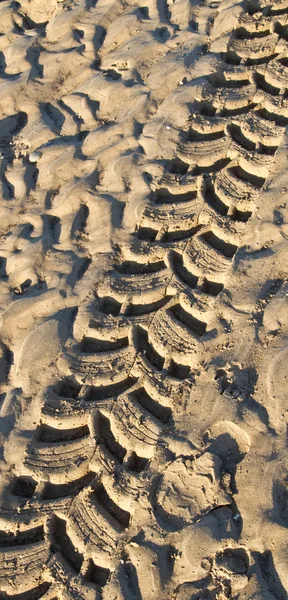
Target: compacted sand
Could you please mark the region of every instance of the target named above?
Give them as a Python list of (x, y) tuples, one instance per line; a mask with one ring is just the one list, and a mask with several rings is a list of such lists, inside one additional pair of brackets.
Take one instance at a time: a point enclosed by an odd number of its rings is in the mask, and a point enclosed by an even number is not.
[(1, 321), (0, 364), (0, 461), (0, 600), (286, 600), (288, 591), (287, 361), (288, 357), (288, 156), (288, 0), (148, 0), (143, 3), (136, 0), (1, 0), (0, 7), (0, 151), (1, 162), (0, 243), (0, 299)]

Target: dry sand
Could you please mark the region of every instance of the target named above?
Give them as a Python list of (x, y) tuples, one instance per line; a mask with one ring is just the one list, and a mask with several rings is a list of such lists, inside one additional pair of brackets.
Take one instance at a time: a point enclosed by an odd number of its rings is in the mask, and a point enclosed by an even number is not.
[(0, 135), (1, 169), (0, 305), (1, 315), (0, 372), (1, 393), (0, 600), (286, 600), (288, 590), (288, 493), (287, 444), (288, 154), (288, 0), (148, 0), (143, 4), (135, 0), (1, 0), (0, 5)]

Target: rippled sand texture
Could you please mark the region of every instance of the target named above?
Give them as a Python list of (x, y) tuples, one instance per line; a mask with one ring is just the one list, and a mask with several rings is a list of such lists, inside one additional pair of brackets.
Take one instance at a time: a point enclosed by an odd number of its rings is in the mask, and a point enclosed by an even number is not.
[(1, 307), (0, 392), (0, 600), (286, 600), (288, 591), (288, 474), (287, 470), (288, 248), (288, 167), (286, 126), (288, 122), (288, 0), (148, 0), (144, 3), (131, 0), (6, 0), (0, 2), (0, 134), (1, 172), (0, 303)]

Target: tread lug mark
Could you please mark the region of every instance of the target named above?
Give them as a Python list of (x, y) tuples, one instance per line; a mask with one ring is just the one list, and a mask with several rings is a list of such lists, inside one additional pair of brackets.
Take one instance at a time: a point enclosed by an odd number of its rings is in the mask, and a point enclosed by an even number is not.
[(83, 397), (83, 401), (89, 403), (94, 403), (94, 406), (97, 407), (97, 403), (105, 400), (109, 400), (117, 397), (121, 394), (126, 391), (133, 386), (136, 380), (131, 377), (122, 380), (117, 383), (99, 387), (93, 386), (89, 386), (86, 393)]
[(126, 449), (122, 447), (120, 443), (116, 441), (115, 437), (112, 432), (110, 422), (108, 418), (99, 411), (96, 415), (95, 431), (98, 438), (100, 442), (104, 443), (109, 452), (114, 456), (115, 456), (120, 463), (123, 463), (126, 453)]
[(187, 328), (195, 335), (200, 337), (204, 334), (206, 330), (207, 324), (201, 321), (195, 317), (190, 313), (189, 313), (179, 304), (175, 304), (170, 310), (171, 314), (181, 323)]
[[(123, 302), (128, 299), (132, 299), (135, 297), (146, 299), (152, 301), (157, 301), (160, 297), (165, 295), (165, 291), (170, 275), (169, 270), (166, 268), (158, 272), (152, 273), (129, 275), (124, 275), (116, 274), (111, 277), (108, 284), (111, 290), (113, 296), (115, 296), (118, 302)], [(101, 295), (101, 288), (99, 292)], [(105, 285), (107, 287), (106, 282)]]
[(60, 518), (55, 514), (51, 519), (49, 523), (49, 531), (53, 547), (53, 550), (60, 551), (60, 552), (71, 566), (73, 570), (79, 573), (82, 565), (83, 560), (83, 556), (77, 551), (72, 542), (67, 532), (67, 524), (65, 520)]
[[(46, 592), (48, 592), (51, 586), (51, 582), (44, 582), (35, 587), (32, 588), (22, 593), (11, 594), (1, 593), (1, 600), (40, 600), (41, 598), (45, 598)], [(49, 595), (49, 600), (56, 600), (58, 599), (54, 596)]]
[(124, 510), (117, 505), (109, 496), (103, 484), (98, 482), (94, 487), (93, 494), (97, 500), (100, 504), (110, 516), (113, 520), (117, 522), (121, 529), (126, 529), (129, 525), (131, 517), (130, 513)]
[(95, 472), (89, 472), (83, 476), (68, 483), (56, 484), (49, 483), (45, 484), (41, 497), (42, 500), (51, 500), (55, 499), (64, 498), (77, 495), (81, 490), (90, 485), (95, 478)]
[(63, 379), (64, 380), (58, 382), (54, 389), (54, 390), (60, 397), (65, 398), (69, 398), (76, 399), (81, 389), (81, 386), (76, 379), (72, 376), (73, 377), (67, 377)]
[(155, 312), (159, 309), (163, 307), (169, 302), (171, 298), (169, 295), (157, 301), (151, 303), (145, 304), (139, 304), (129, 303), (125, 311), (125, 317), (135, 317), (144, 315), (148, 315)]
[(134, 335), (135, 345), (138, 351), (143, 353), (149, 362), (157, 369), (161, 371), (163, 367), (164, 363), (164, 359), (155, 349), (149, 340), (149, 336), (147, 331), (143, 328), (139, 326), (135, 330)]
[(144, 387), (134, 390), (133, 395), (142, 406), (155, 417), (159, 420), (165, 424), (168, 423), (171, 416), (171, 408), (164, 406), (158, 402), (153, 399), (147, 392)]
[(59, 442), (70, 441), (83, 438), (90, 435), (88, 426), (84, 426), (73, 429), (64, 430), (60, 429), (56, 429), (48, 425), (43, 424), (37, 428), (35, 436), (38, 442), (58, 443)]
[(183, 255), (175, 251), (171, 251), (170, 256), (170, 263), (171, 267), (175, 274), (181, 281), (186, 286), (192, 289), (196, 288), (197, 284), (199, 278), (193, 275), (185, 266), (184, 261)]
[(168, 375), (176, 379), (183, 380), (187, 379), (190, 373), (190, 367), (185, 365), (177, 364), (175, 360), (171, 359), (170, 364), (168, 368)]
[(125, 376), (125, 372), (128, 375), (131, 369), (133, 362), (133, 349), (124, 347), (119, 350), (95, 354), (79, 353), (72, 353), (68, 356), (71, 362), (71, 370), (78, 376), (86, 376), (93, 379), (100, 387), (101, 383), (105, 383), (110, 380), (121, 381)]
[(42, 525), (37, 527), (17, 533), (19, 534), (14, 535), (11, 533), (7, 533), (3, 531), (0, 531), (0, 548), (4, 548), (7, 547), (11, 548), (13, 547), (22, 546), (26, 544), (32, 544), (44, 540), (44, 530)]
[(159, 205), (164, 204), (176, 204), (180, 202), (189, 202), (197, 197), (197, 191), (195, 190), (189, 191), (189, 192), (173, 194), (169, 190), (164, 188), (161, 188), (154, 192), (153, 197), (154, 202)]
[(79, 574), (72, 570), (68, 562), (59, 552), (53, 556), (49, 562), (48, 567), (52, 577), (56, 583), (55, 585), (56, 589), (60, 588), (60, 593), (63, 598), (64, 594), (68, 594), (68, 598), (72, 598), (76, 600), (94, 600), (95, 596), (95, 589)]
[(2, 590), (9, 592), (16, 588), (11, 585), (12, 577), (18, 588), (23, 586), (23, 581), (35, 578), (39, 579), (43, 570), (43, 564), (46, 564), (50, 555), (46, 542), (41, 541), (34, 543), (25, 545), (25, 553), (21, 546), (9, 548), (4, 548), (0, 550), (0, 586)]
[(31, 443), (26, 455), (25, 464), (26, 468), (36, 473), (42, 474), (45, 479), (48, 474), (52, 483), (60, 483), (60, 481), (66, 482), (66, 477), (73, 479), (75, 475), (81, 476), (81, 472), (85, 475), (90, 460), (94, 452), (94, 449), (90, 442), (90, 436), (84, 436), (86, 437), (70, 441), (51, 443), (39, 442)]
[(110, 577), (110, 570), (106, 568), (99, 566), (91, 559), (89, 559), (88, 567), (86, 573), (85, 571), (84, 577), (86, 580), (102, 587), (104, 587), (109, 579)]
[(153, 329), (151, 332), (151, 338), (153, 336), (153, 340), (157, 340), (157, 344), (161, 351), (165, 356), (167, 360), (173, 359), (180, 364), (184, 364), (187, 366), (191, 364), (191, 357), (195, 354), (199, 339), (190, 329), (177, 318), (174, 315), (169, 309), (157, 313), (153, 322)]
[(80, 351), (88, 354), (97, 353), (108, 352), (116, 350), (123, 348), (128, 347), (129, 342), (127, 337), (118, 339), (113, 341), (109, 340), (102, 339), (98, 339), (91, 337), (84, 337), (80, 345)]
[(205, 278), (201, 287), (202, 291), (206, 294), (217, 296), (223, 289), (223, 284), (211, 281), (210, 281)]
[(149, 461), (148, 459), (138, 456), (135, 451), (132, 451), (127, 462), (127, 468), (132, 471), (134, 471), (138, 473), (142, 472), (146, 467)]
[(37, 482), (31, 477), (27, 476), (20, 476), (15, 480), (13, 485), (12, 488), (12, 493), (18, 496), (26, 498), (31, 498), (33, 495), (37, 486)]
[(211, 231), (205, 233), (201, 236), (204, 241), (209, 245), (219, 252), (224, 256), (228, 258), (232, 258), (237, 250), (237, 246), (234, 245), (230, 243), (226, 242), (222, 239), (218, 237)]
[(166, 268), (164, 261), (153, 262), (143, 263), (139, 263), (131, 261), (126, 261), (117, 267), (117, 271), (122, 274), (132, 274), (130, 275), (138, 274), (142, 274), (155, 273), (162, 270)]
[(111, 558), (115, 552), (118, 536), (121, 530), (116, 520), (111, 517), (98, 501), (95, 495), (90, 492), (89, 494), (79, 495), (75, 500), (71, 508), (69, 516), (69, 526), (73, 532), (73, 538), (77, 539), (78, 547), (84, 550), (88, 550), (96, 564), (98, 563), (107, 565), (111, 564)]
[(154, 452), (154, 447), (157, 442), (160, 431), (163, 425), (156, 420), (149, 412), (136, 402), (132, 393), (120, 397), (111, 414), (112, 428), (119, 439), (125, 439), (125, 445), (131, 452), (138, 451), (147, 458), (151, 458)]

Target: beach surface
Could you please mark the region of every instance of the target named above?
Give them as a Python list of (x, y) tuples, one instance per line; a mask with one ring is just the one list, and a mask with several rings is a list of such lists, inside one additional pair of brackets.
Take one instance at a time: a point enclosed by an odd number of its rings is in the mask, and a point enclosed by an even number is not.
[(288, 0), (148, 0), (143, 4), (137, 0), (1, 0), (0, 5), (0, 569), (0, 600), (288, 600), (288, 463), (287, 440), (288, 408), (288, 134)]

